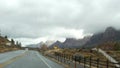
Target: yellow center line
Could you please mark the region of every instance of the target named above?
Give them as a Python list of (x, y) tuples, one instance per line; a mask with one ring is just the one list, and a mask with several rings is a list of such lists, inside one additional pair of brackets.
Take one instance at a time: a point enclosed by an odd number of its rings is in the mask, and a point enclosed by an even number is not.
[(11, 63), (12, 63), (21, 58), (24, 56), (26, 56), (24, 55), (28, 52), (26, 52), (13, 58), (1, 64), (0, 63), (0, 68), (2, 68)]

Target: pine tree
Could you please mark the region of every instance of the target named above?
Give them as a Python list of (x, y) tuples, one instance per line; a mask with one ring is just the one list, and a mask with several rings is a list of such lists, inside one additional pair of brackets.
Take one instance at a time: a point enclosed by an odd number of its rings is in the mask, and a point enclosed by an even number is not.
[(17, 40), (16, 42), (16, 46), (20, 45), (19, 44)]
[(18, 47), (21, 47), (23, 45), (20, 43), (18, 43)]
[(8, 38), (6, 34), (5, 38), (7, 39)]
[(14, 46), (15, 44), (14, 40), (12, 38), (11, 40), (11, 45)]

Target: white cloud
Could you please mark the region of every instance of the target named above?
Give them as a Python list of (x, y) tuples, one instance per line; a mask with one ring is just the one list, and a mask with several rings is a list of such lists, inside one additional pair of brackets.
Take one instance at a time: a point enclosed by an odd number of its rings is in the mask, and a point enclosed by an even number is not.
[(55, 27), (57, 28), (51, 29), (50, 33), (52, 36), (61, 37), (70, 37), (79, 38), (83, 38), (84, 34), (83, 36), (83, 29), (72, 29), (64, 28), (60, 27), (62, 28)]
[(41, 42), (52, 41), (54, 42), (58, 40), (62, 42), (66, 41), (65, 40), (65, 38), (61, 38), (49, 37), (45, 37), (41, 38), (42, 37), (34, 39), (28, 38), (17, 38), (13, 39), (16, 41), (22, 42), (22, 46), (25, 46), (31, 44), (36, 44)]
[(0, 3), (1, 8), (0, 6), (0, 8), (8, 10), (13, 10), (19, 7), (19, 0), (1, 0)]
[(38, 38), (43, 38), (42, 40), (44, 40), (53, 39), (51, 40), (58, 39), (63, 39), (67, 37), (81, 38), (87, 34), (90, 34), (98, 32), (105, 29), (105, 28), (109, 26), (113, 26), (117, 28), (120, 28), (119, 25), (120, 19), (119, 21), (120, 15), (119, 17), (120, 11), (120, 0), (0, 0), (0, 27), (2, 31), (2, 34), (7, 35), (12, 38), (16, 38), (22, 42), (26, 44), (36, 42), (36, 38), (37, 40), (41, 40), (41, 39)]
[(33, 44), (38, 43), (41, 41), (45, 42), (49, 40), (50, 41), (55, 41), (60, 40), (58, 41), (64, 42), (66, 37), (69, 38), (77, 38), (77, 39), (85, 37), (84, 36), (83, 31), (81, 28), (80, 30), (74, 29), (58, 28), (56, 28), (52, 30), (51, 28), (51, 30), (49, 34), (49, 35), (44, 36), (37, 38), (15, 38), (16, 41), (18, 41), (22, 42), (24, 46), (29, 44)]

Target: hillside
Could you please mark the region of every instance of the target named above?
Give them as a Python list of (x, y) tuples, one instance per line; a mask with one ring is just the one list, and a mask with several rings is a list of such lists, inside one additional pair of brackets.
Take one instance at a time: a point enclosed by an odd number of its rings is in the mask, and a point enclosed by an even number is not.
[(0, 53), (10, 51), (16, 50), (20, 49), (20, 46), (16, 45), (14, 41), (14, 44), (13, 41), (9, 41), (7, 38), (0, 36)]
[(10, 41), (8, 39), (1, 36), (0, 37), (0, 45), (6, 45), (6, 43), (10, 43)]

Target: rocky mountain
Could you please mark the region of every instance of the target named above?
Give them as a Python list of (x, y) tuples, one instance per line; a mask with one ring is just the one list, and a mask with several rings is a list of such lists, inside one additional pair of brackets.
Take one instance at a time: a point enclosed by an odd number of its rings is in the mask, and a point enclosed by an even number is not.
[(115, 41), (119, 41), (120, 39), (120, 31), (115, 29), (116, 28), (110, 27), (108, 27), (104, 32), (96, 34), (93, 35), (90, 39), (84, 46), (85, 47), (93, 47), (106, 42)]
[(82, 39), (69, 38), (65, 38), (67, 39), (62, 43), (59, 41), (57, 41), (50, 46), (51, 49), (53, 46), (57, 46), (61, 48), (79, 48), (87, 42), (90, 38), (90, 36), (89, 36), (87, 37), (86, 37)]
[[(115, 29), (116, 28), (110, 27), (108, 27), (105, 31), (100, 33), (94, 34), (91, 36), (84, 37), (83, 39), (68, 38), (65, 38), (67, 39), (63, 42), (58, 41), (54, 42), (56, 43), (50, 42), (43, 43), (49, 46), (49, 48), (51, 48), (55, 46), (57, 46), (61, 48), (78, 48), (82, 47), (86, 48), (90, 47), (88, 48), (93, 47), (94, 47), (99, 45), (103, 43), (109, 42), (120, 41), (120, 31)], [(33, 46), (40, 47), (41, 46), (40, 42), (39, 44)]]
[(84, 45), (90, 38), (91, 37), (85, 37), (82, 39), (77, 39), (71, 38), (67, 38), (65, 42), (63, 42), (64, 48), (78, 48)]

